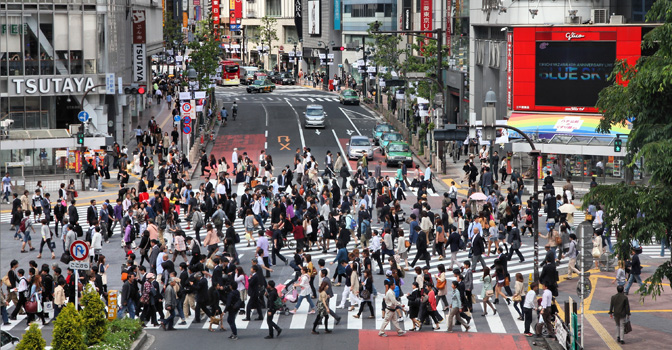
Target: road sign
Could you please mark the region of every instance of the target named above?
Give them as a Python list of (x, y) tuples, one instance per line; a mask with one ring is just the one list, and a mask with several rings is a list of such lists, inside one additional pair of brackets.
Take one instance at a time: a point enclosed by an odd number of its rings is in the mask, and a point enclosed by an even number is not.
[(109, 94), (114, 95), (115, 93), (115, 73), (107, 73), (106, 76), (106, 94)]
[(189, 116), (184, 116), (183, 121), (184, 119), (184, 124), (190, 124), (191, 120), (191, 117)]
[(86, 242), (79, 240), (75, 240), (71, 245), (69, 249), (72, 258), (76, 261), (82, 261), (86, 260), (89, 256), (89, 248)]
[(73, 270), (88, 270), (90, 269), (90, 265), (89, 262), (75, 261), (70, 261), (68, 267)]
[(187, 114), (191, 112), (192, 108), (192, 107), (191, 103), (187, 102), (183, 103), (181, 108), (183, 113)]
[(78, 114), (78, 118), (80, 122), (87, 122), (89, 120), (89, 116), (88, 112), (82, 111), (81, 110)]
[(180, 115), (175, 115), (174, 117), (174, 121), (177, 122), (179, 122), (181, 118)]
[(184, 125), (183, 129), (183, 133), (186, 134), (190, 134), (191, 132), (191, 126), (189, 125)]

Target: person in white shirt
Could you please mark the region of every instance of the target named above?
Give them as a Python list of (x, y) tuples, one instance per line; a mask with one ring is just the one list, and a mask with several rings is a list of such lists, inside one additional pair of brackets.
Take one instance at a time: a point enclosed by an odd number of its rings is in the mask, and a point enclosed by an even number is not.
[[(372, 258), (377, 262), (379, 269), (378, 275), (383, 275), (383, 266), (381, 260), (380, 253), (382, 245), (381, 242), (381, 238), (377, 230), (372, 230), (372, 237), (368, 248), (371, 252)], [(373, 265), (371, 268), (373, 269)]]
[(555, 337), (554, 329), (553, 324), (554, 319), (553, 317), (552, 310), (553, 296), (551, 291), (548, 287), (544, 285), (544, 290), (542, 295), (542, 299), (540, 309), (545, 324), (550, 337)]
[(92, 235), (91, 248), (93, 249), (94, 253), (93, 257), (93, 262), (97, 262), (100, 254), (101, 254), (102, 250), (102, 242), (103, 240), (102, 235), (100, 231), (100, 227), (95, 227)]
[(529, 337), (533, 335), (530, 331), (530, 326), (532, 322), (532, 316), (533, 312), (536, 308), (537, 302), (536, 294), (538, 290), (538, 283), (534, 281), (531, 285), (531, 289), (527, 293), (524, 299), (523, 307), (524, 327), (524, 334)]
[(232, 153), (231, 160), (234, 174), (236, 171), (236, 170), (238, 162), (238, 157), (237, 148), (234, 148), (233, 152)]

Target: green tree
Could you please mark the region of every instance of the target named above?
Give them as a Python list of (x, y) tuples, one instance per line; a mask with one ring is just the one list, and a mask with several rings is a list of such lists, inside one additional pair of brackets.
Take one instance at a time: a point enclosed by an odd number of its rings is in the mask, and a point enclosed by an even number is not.
[[(617, 61), (610, 78), (614, 83), (600, 92), (597, 106), (604, 116), (597, 130), (601, 132), (609, 132), (613, 125), (623, 125), (633, 117), (632, 129), (627, 142), (626, 162), (628, 167), (636, 167), (634, 159), (643, 159), (642, 166), (651, 176), (649, 183), (644, 185), (624, 184), (596, 186), (584, 199), (584, 206), (597, 202), (605, 206), (605, 225), (619, 229), (618, 241), (615, 250), (620, 259), (626, 258), (630, 252), (632, 239), (636, 239), (642, 244), (652, 243), (652, 239), (672, 241), (669, 228), (672, 223), (672, 212), (665, 205), (672, 195), (672, 127), (669, 112), (672, 108), (672, 0), (658, 0), (647, 14), (647, 22), (663, 22), (644, 36), (642, 47), (654, 53), (640, 58), (633, 67), (622, 61)], [(658, 267), (639, 290), (642, 299), (648, 296), (655, 298), (662, 293), (664, 279), (672, 280), (672, 261), (666, 261)]]
[[(437, 78), (438, 56), (438, 46), (436, 40), (427, 40), (422, 37), (416, 37), (415, 43), (411, 46), (413, 51), (419, 52), (420, 56), (415, 56), (409, 53), (407, 59), (404, 63), (403, 71), (408, 72), (417, 72), (426, 73), (426, 76), (433, 79), (422, 80), (418, 81), (416, 85), (412, 86), (408, 91), (409, 93), (426, 99), (432, 102), (436, 93), (442, 90), (435, 81)], [(447, 48), (442, 46), (443, 56), (442, 68), (447, 70), (449, 66), (446, 61), (447, 53)]]
[[(266, 16), (261, 19), (262, 24), (259, 31), (259, 37), (260, 43), (263, 47), (266, 43), (269, 48), (269, 54), (273, 47), (272, 42), (279, 40), (277, 33), (276, 27), (277, 23), (277, 19), (273, 17)], [(270, 69), (270, 67), (266, 67), (266, 69)]]
[(403, 54), (407, 53), (405, 49), (399, 49), (399, 45), (403, 39), (400, 35), (379, 33), (375, 30), (376, 26), (376, 21), (369, 24), (367, 32), (374, 42), (375, 48), (370, 56), (372, 64), (375, 66), (388, 68), (385, 74), (378, 74), (378, 77), (381, 77), (385, 79), (392, 79), (391, 71), (395, 71), (399, 74), (403, 64), (399, 58)]
[(220, 53), (221, 55), (220, 41), (213, 35), (214, 31), (210, 14), (208, 19), (198, 22), (194, 39), (188, 46), (191, 51), (189, 55), (191, 61), (190, 66), (196, 71), (198, 84), (201, 90), (213, 91), (209, 87), (212, 82), (211, 77), (215, 75), (217, 69), (220, 65)]
[(43, 350), (46, 345), (46, 341), (43, 339), (41, 331), (37, 323), (32, 323), (29, 328), (23, 336), (16, 348), (16, 350)]
[(179, 48), (182, 42), (184, 37), (182, 33), (182, 23), (177, 21), (173, 17), (173, 13), (169, 11), (165, 13), (166, 18), (165, 19), (163, 31), (165, 44), (165, 49), (170, 49)]
[(90, 346), (101, 342), (104, 338), (107, 331), (107, 322), (105, 306), (97, 291), (87, 284), (86, 289), (82, 297), (81, 302), (83, 309), (81, 314), (82, 318), (84, 338), (85, 343)]
[(83, 333), (81, 329), (82, 323), (81, 317), (73, 304), (68, 304), (60, 313), (54, 323), (53, 338), (51, 343), (53, 350), (86, 350), (86, 346), (83, 337)]

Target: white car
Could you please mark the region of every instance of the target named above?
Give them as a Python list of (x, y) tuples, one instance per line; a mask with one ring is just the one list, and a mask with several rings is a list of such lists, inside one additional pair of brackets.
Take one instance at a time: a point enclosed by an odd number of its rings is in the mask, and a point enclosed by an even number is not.
[(305, 127), (319, 127), (323, 128), (326, 127), (326, 119), (327, 115), (322, 105), (312, 104), (307, 106), (305, 113), (304, 111), (305, 124), (304, 122)]
[(347, 144), (347, 155), (348, 159), (359, 159), (363, 156), (363, 152), (367, 152), (367, 160), (373, 160), (374, 148), (372, 143), (369, 138), (365, 136), (353, 135), (350, 140)]

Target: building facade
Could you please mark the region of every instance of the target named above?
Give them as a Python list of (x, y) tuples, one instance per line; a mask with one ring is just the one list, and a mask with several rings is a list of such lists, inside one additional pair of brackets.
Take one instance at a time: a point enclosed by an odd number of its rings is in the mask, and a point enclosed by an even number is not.
[(162, 50), (162, 6), (157, 0), (113, 1), (89, 0), (58, 0), (35, 2), (31, 1), (9, 0), (0, 4), (0, 120), (7, 134), (0, 141), (0, 164), (22, 162), (25, 167), (34, 169), (37, 164), (48, 164), (50, 172), (64, 171), (67, 167), (63, 154), (77, 146), (71, 134), (80, 124), (78, 117), (80, 110), (89, 114), (85, 146), (98, 149), (117, 141), (122, 143), (130, 134), (132, 121), (144, 107), (141, 99), (117, 93), (105, 94), (106, 74), (114, 74), (117, 85), (120, 78), (125, 85), (134, 81), (134, 52), (132, 44), (132, 24), (137, 10), (142, 10), (146, 31), (143, 57), (145, 66), (139, 69), (144, 71), (145, 84), (151, 81), (150, 56)]

